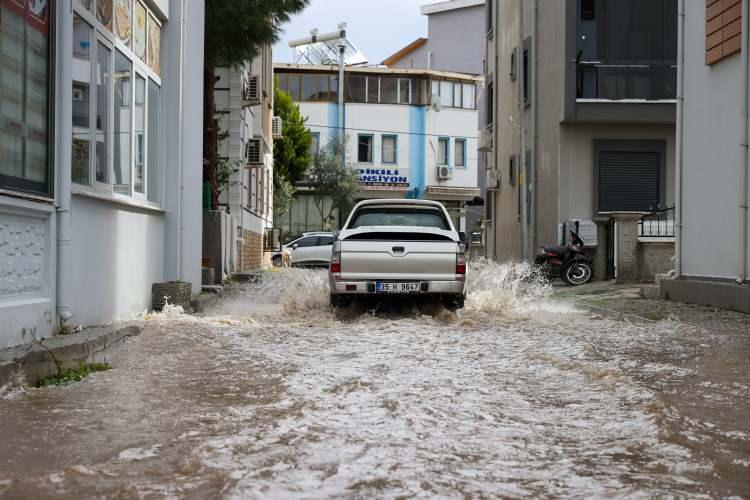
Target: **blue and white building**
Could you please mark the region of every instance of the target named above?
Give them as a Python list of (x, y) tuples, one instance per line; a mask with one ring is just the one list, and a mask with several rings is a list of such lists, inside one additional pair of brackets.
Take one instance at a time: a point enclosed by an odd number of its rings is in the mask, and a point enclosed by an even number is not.
[[(312, 156), (316, 155), (342, 128), (348, 139), (347, 164), (357, 171), (360, 183), (360, 198), (419, 198), (443, 201), (455, 216), (457, 224), (462, 224), (459, 208), (479, 195), (477, 170), (477, 86), (481, 81), (480, 77), (468, 74), (420, 69), (395, 69), (379, 67), (347, 67), (345, 71), (344, 122), (339, 124), (338, 83), (338, 66), (275, 64), (275, 70), (281, 89), (290, 93), (299, 106), (313, 135)], [(335, 214), (330, 226), (325, 223), (311, 198), (301, 188), (290, 211), (275, 222), (286, 235), (322, 229), (337, 229), (347, 214)]]

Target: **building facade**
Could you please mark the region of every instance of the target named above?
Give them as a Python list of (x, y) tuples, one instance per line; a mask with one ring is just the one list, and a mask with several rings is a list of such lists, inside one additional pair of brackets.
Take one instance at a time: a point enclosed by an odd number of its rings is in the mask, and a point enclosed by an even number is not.
[[(483, 75), (485, 40), (483, 30), (476, 27), (484, 26), (485, 18), (485, 0), (450, 0), (421, 6), (421, 13), (428, 18), (428, 29), (427, 38), (419, 38), (384, 60), (382, 64), (391, 68), (411, 69), (415, 68)], [(485, 239), (483, 222), (485, 190), (485, 153), (477, 150), (471, 152), (477, 157), (478, 186), (481, 193), (481, 199), (473, 200), (470, 207), (465, 211), (467, 222), (467, 230), (479, 235), (481, 239), (473, 239), (473, 249), (478, 250), (480, 254), (484, 252), (483, 244)], [(477, 100), (478, 121), (477, 130), (484, 123), (485, 99), (484, 81), (478, 83)], [(461, 37), (456, 37), (454, 33), (461, 33)]]
[[(498, 259), (532, 258), (538, 246), (561, 243), (561, 224), (577, 220), (598, 229), (587, 242), (604, 259), (606, 239), (600, 234), (615, 214), (630, 214), (630, 218), (674, 205), (674, 173), (677, 41), (677, 0), (656, 0), (652, 2), (620, 2), (612, 0), (564, 0), (553, 2), (510, 0), (493, 0), (486, 3), (486, 123), (480, 146), (487, 151), (489, 199), (494, 247), (490, 252)], [(522, 190), (526, 190), (527, 210), (522, 210)], [(521, 152), (521, 122), (524, 130), (525, 151)], [(528, 239), (522, 244), (522, 224), (526, 225)], [(520, 219), (524, 211), (528, 214), (525, 222)], [(599, 277), (606, 277), (600, 267)]]
[[(422, 198), (443, 201), (455, 216), (455, 221), (461, 225), (460, 207), (480, 194), (477, 186), (476, 129), (476, 90), (480, 77), (465, 74), (425, 70), (347, 67), (345, 74), (345, 96), (344, 123), (339, 124), (338, 93), (338, 67), (324, 66), (276, 64), (275, 68), (281, 89), (290, 93), (299, 106), (313, 137), (311, 156), (315, 157), (342, 128), (348, 139), (347, 164), (357, 171), (360, 184), (359, 198)], [(307, 231), (338, 228), (348, 214), (334, 214), (335, 219), (328, 224), (302, 186), (296, 196), (289, 213), (275, 221), (285, 235), (295, 235)]]
[(75, 0), (71, 2), (7, 0), (0, 7), (0, 41), (4, 57), (1, 66), (2, 140), (0, 144), (0, 295), (0, 348), (52, 335), (61, 325), (92, 325), (110, 322), (150, 308), (152, 283), (177, 279), (191, 282), (196, 293), (200, 286), (200, 224), (193, 226), (189, 221), (200, 220), (202, 133), (199, 125), (202, 121), (202, 67), (203, 41), (204, 2), (118, 0), (110, 1)]
[(750, 313), (750, 254), (748, 216), (748, 114), (748, 0), (724, 2), (716, 0), (700, 3), (681, 1), (680, 48), (682, 96), (678, 124), (678, 172), (676, 190), (680, 202), (677, 206), (678, 224), (676, 280), (663, 280), (661, 288), (662, 296), (678, 300), (731, 308)]
[(271, 46), (265, 46), (254, 60), (236, 68), (220, 68), (217, 72), (218, 79), (215, 86), (215, 96), (220, 129), (219, 159), (230, 172), (227, 184), (220, 198), (219, 206), (226, 210), (230, 225), (228, 261), (224, 267), (231, 272), (238, 272), (257, 269), (270, 265), (270, 254), (264, 250), (264, 239), (267, 231), (273, 227), (273, 67)]

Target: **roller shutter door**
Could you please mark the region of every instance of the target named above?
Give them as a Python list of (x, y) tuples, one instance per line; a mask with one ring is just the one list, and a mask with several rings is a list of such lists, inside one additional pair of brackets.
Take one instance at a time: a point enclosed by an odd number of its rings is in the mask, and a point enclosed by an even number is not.
[(611, 151), (599, 151), (598, 197), (599, 212), (634, 211), (650, 211), (656, 209), (659, 202), (659, 190), (661, 154), (657, 152)]

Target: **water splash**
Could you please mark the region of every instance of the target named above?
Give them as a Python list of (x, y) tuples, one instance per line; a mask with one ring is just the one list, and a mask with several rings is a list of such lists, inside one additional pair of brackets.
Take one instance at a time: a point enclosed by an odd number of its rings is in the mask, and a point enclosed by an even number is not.
[(466, 308), (470, 311), (481, 312), (491, 314), (506, 314), (512, 311), (521, 311), (548, 301), (552, 293), (552, 288), (544, 275), (536, 268), (526, 263), (513, 262), (499, 263), (482, 258), (471, 262), (468, 275)]

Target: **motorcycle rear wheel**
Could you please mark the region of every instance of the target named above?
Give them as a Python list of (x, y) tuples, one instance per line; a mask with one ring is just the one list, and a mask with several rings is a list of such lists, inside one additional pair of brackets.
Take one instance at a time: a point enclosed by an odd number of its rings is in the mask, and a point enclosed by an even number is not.
[(579, 286), (590, 282), (593, 276), (593, 271), (589, 263), (580, 261), (575, 262), (575, 261), (564, 266), (561, 272), (561, 279), (567, 284), (573, 286)]

